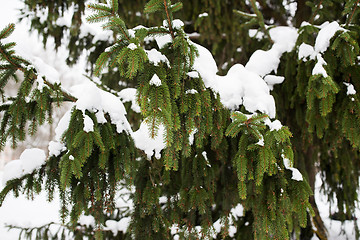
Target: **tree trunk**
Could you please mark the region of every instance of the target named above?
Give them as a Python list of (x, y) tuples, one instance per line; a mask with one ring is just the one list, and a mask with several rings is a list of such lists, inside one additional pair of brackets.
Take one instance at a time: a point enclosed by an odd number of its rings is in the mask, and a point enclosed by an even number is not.
[[(314, 232), (320, 240), (327, 240), (327, 230), (321, 218), (315, 199), (314, 195), (310, 197), (309, 201), (312, 206), (313, 209), (315, 214), (312, 218), (312, 220), (313, 226), (317, 229)], [(308, 177), (309, 184), (314, 194), (315, 194), (315, 179), (317, 171), (316, 166), (315, 168), (314, 160), (317, 156), (314, 156), (314, 149), (311, 145), (306, 153), (306, 155), (305, 166)]]

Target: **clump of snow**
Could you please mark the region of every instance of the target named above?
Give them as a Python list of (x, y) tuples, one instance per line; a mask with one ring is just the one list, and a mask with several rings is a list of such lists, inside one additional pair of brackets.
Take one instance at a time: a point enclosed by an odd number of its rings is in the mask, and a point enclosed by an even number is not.
[(254, 144), (261, 146), (264, 146), (264, 139), (262, 135), (261, 137), (257, 143)]
[(140, 113), (140, 107), (137, 102), (136, 99), (136, 91), (138, 91), (134, 88), (126, 88), (122, 90), (121, 90), (118, 95), (119, 95), (123, 102), (131, 102), (131, 109), (136, 112), (139, 113)]
[(187, 75), (188, 76), (191, 78), (199, 78), (199, 73), (196, 71), (190, 71), (192, 72), (188, 72)]
[(299, 46), (298, 55), (298, 59), (304, 59), (302, 60), (306, 61), (306, 58), (310, 57), (312, 59), (314, 58), (313, 53), (314, 55), (314, 47), (311, 46), (311, 45), (304, 43), (303, 43)]
[(129, 217), (123, 217), (125, 218), (121, 218), (119, 221), (111, 220), (107, 220), (105, 223), (105, 230), (109, 230), (112, 231), (112, 232), (115, 237), (118, 233), (120, 231), (125, 233), (127, 230), (130, 224), (131, 218)]
[(96, 226), (94, 217), (93, 216), (81, 215), (79, 219), (79, 222), (82, 226), (83, 225), (87, 227), (92, 227), (94, 228)]
[[(323, 53), (329, 48), (331, 38), (334, 36), (337, 31), (346, 31), (335, 21), (330, 23), (328, 22), (323, 23), (321, 26), (317, 26), (320, 30), (316, 38), (314, 48), (310, 45), (303, 43), (299, 46), (298, 53), (298, 58), (306, 62), (308, 57), (313, 60), (317, 59), (317, 62), (313, 69), (312, 74), (313, 75), (319, 74), (326, 78), (328, 75), (323, 66), (327, 65), (323, 58), (321, 53)], [(301, 26), (310, 25), (306, 23)]]
[(186, 91), (185, 94), (194, 94), (198, 93), (197, 90), (193, 89), (190, 89)]
[(281, 84), (285, 79), (283, 76), (267, 75), (264, 78), (264, 80), (267, 84), (270, 90), (273, 90), (273, 86), (277, 84)]
[(198, 15), (199, 18), (205, 17), (208, 17), (208, 13), (205, 12)]
[(147, 124), (145, 119), (140, 125), (140, 128), (132, 134), (133, 140), (134, 138), (135, 145), (137, 148), (143, 150), (149, 159), (151, 159), (151, 157), (155, 152), (155, 157), (158, 159), (162, 158), (161, 157), (161, 153), (160, 155), (161, 150), (165, 148), (166, 145), (163, 140), (164, 138), (164, 134), (165, 128), (163, 124), (159, 124), (157, 135), (153, 138), (151, 138), (149, 125)]
[(292, 179), (298, 181), (303, 181), (303, 177), (299, 170), (297, 168), (291, 167), (291, 163), (289, 159), (288, 159), (283, 156), (281, 157), (283, 157), (283, 161), (285, 168), (292, 171)]
[(48, 147), (49, 152), (49, 156), (59, 156), (61, 152), (66, 150), (66, 148), (64, 144), (56, 141), (50, 141)]
[(184, 26), (184, 22), (179, 19), (176, 19), (172, 21), (172, 25), (174, 29), (180, 29)]
[(324, 67), (326, 65), (327, 65), (325, 61), (322, 57), (321, 54), (317, 54), (316, 58), (317, 60), (317, 62), (312, 71), (312, 75), (320, 74), (321, 75), (325, 78), (329, 76), (328, 75)]
[(281, 129), (282, 127), (282, 125), (280, 121), (278, 120), (271, 121), (270, 119), (266, 119), (265, 122), (265, 123), (270, 129), (270, 131), (275, 131), (273, 130), (277, 131)]
[(195, 135), (198, 131), (196, 128), (194, 129), (192, 129), (189, 135), (189, 144), (192, 145), (194, 141), (194, 137)]
[(154, 85), (158, 87), (161, 86), (161, 81), (157, 74), (154, 74), (149, 83), (150, 85)]
[(74, 96), (79, 100), (75, 103), (76, 109), (81, 110), (83, 113), (87, 110), (91, 112), (97, 112), (102, 111), (104, 114), (107, 113), (109, 114), (112, 124), (116, 125), (117, 130), (118, 134), (125, 130), (129, 133), (133, 133), (132, 132), (130, 125), (126, 117), (126, 111), (124, 106), (120, 99), (114, 95), (110, 93), (100, 89), (93, 83), (89, 82), (72, 87), (72, 92)]
[(316, 52), (321, 53), (325, 52), (329, 46), (330, 44), (330, 39), (334, 36), (336, 32), (340, 30), (344, 30), (343, 28), (339, 26), (339, 24), (335, 21), (334, 21), (330, 23), (327, 22), (322, 25), (315, 42), (315, 46), (314, 48)]
[(262, 77), (272, 72), (277, 70), (280, 60), (281, 55), (285, 52), (290, 52), (295, 46), (298, 35), (297, 30), (291, 27), (285, 27), (279, 26), (281, 27), (276, 27), (269, 30), (270, 36), (274, 43), (271, 49), (266, 51), (262, 50), (258, 50), (253, 53), (245, 67), (249, 70), (258, 74)]
[[(235, 225), (234, 224), (234, 220), (237, 221), (239, 217), (242, 217), (244, 212), (244, 209), (242, 205), (240, 203), (230, 210), (230, 213), (228, 217), (229, 225), (229, 235), (230, 237), (234, 237), (237, 231), (237, 229)], [(213, 227), (215, 231), (213, 237), (213, 238), (217, 237), (215, 236), (220, 233), (222, 228), (225, 228), (225, 219), (218, 218), (220, 219), (216, 220), (213, 224)]]
[(127, 47), (132, 50), (134, 50), (138, 47), (133, 43), (130, 43)]
[(166, 35), (159, 36), (155, 36), (154, 38), (159, 48), (160, 49), (161, 49), (167, 44), (172, 42), (172, 38), (170, 34), (164, 34)]
[(193, 43), (197, 48), (199, 55), (195, 60), (193, 67), (201, 76), (204, 80), (205, 86), (211, 88), (220, 94), (221, 101), (224, 105), (226, 107), (233, 110), (237, 109), (240, 105), (244, 105), (247, 111), (253, 112), (260, 111), (268, 114), (271, 118), (275, 118), (275, 102), (273, 98), (270, 94), (269, 88), (261, 77), (255, 73), (250, 71), (240, 64), (233, 65), (229, 70), (226, 76), (220, 76), (216, 74), (218, 70), (216, 63), (211, 53), (205, 48), (197, 44)]
[(94, 123), (90, 117), (88, 115), (84, 114), (83, 117), (84, 115), (84, 126), (83, 130), (86, 132), (93, 132), (94, 130)]
[(263, 32), (259, 31), (259, 29), (249, 29), (248, 34), (250, 35), (248, 36), (252, 38), (254, 37), (259, 40), (262, 40), (264, 37), (265, 36)]
[(356, 93), (356, 89), (355, 91), (354, 85), (353, 85), (350, 83), (343, 82), (343, 84), (347, 86), (347, 95), (355, 95)]
[(45, 162), (46, 158), (45, 152), (42, 150), (37, 148), (34, 148), (30, 149), (26, 149), (20, 156), (19, 160), (14, 160), (5, 165), (4, 169), (3, 182), (4, 184), (8, 181), (13, 179), (20, 178), (25, 175), (31, 173), (38, 168)]
[(170, 63), (166, 56), (162, 54), (162, 53), (155, 49), (150, 49), (152, 50), (145, 50), (147, 54), (149, 61), (153, 63), (156, 66), (158, 66), (160, 62), (165, 62), (170, 68)]
[(44, 83), (42, 77), (46, 77), (46, 80), (53, 84), (58, 83), (60, 83), (60, 75), (58, 71), (56, 69), (45, 62), (40, 58), (35, 56), (31, 56), (30, 59), (37, 72), (38, 76), (39, 76), (36, 81), (37, 81), (39, 90), (41, 91), (44, 85)]

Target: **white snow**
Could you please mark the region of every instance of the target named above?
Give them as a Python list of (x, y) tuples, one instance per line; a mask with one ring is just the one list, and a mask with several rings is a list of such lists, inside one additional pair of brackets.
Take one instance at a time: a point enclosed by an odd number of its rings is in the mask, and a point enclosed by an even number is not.
[(149, 83), (150, 85), (154, 85), (158, 87), (161, 86), (161, 81), (157, 74), (154, 74)]
[(190, 71), (192, 72), (188, 72), (187, 75), (188, 76), (191, 78), (199, 78), (199, 73), (196, 71)]
[(291, 164), (290, 160), (286, 158), (283, 155), (283, 161), (285, 168), (292, 171), (292, 179), (298, 181), (303, 181), (303, 177), (299, 170), (298, 169), (291, 166)]
[(179, 19), (175, 19), (172, 21), (172, 25), (174, 29), (180, 29), (184, 26), (184, 22)]
[(340, 27), (338, 23), (335, 21), (334, 21), (330, 23), (327, 22), (323, 24), (322, 25), (315, 42), (315, 46), (314, 48), (316, 52), (321, 53), (325, 52), (329, 46), (330, 44), (330, 39), (334, 36), (336, 32), (340, 30), (344, 30), (344, 29)]
[(159, 48), (160, 49), (161, 49), (167, 44), (172, 42), (172, 38), (170, 34), (164, 34), (166, 35), (156, 36), (154, 38)]
[(286, 52), (290, 52), (294, 48), (298, 35), (296, 28), (279, 26), (280, 27), (275, 27), (269, 30), (269, 33), (274, 43), (271, 49), (266, 51), (262, 50), (258, 50), (253, 53), (245, 67), (247, 69), (258, 74), (263, 77), (273, 71), (277, 72), (276, 71), (280, 62), (280, 58), (282, 54)]
[(112, 231), (115, 237), (118, 233), (120, 231), (125, 233), (127, 230), (130, 224), (131, 218), (129, 217), (123, 217), (125, 218), (121, 218), (119, 221), (111, 220), (107, 220), (105, 223), (105, 229), (108, 230)]
[(194, 94), (198, 93), (197, 90), (193, 89), (190, 89), (186, 91), (185, 94)]
[(277, 84), (281, 84), (285, 79), (283, 76), (267, 75), (264, 78), (264, 80), (267, 84), (270, 90), (273, 90), (273, 86)]
[(132, 136), (134, 140), (135, 144), (136, 147), (144, 151), (148, 158), (149, 159), (151, 159), (151, 157), (154, 153), (157, 159), (161, 159), (161, 153), (160, 155), (161, 150), (165, 148), (167, 146), (164, 142), (164, 134), (165, 128), (163, 124), (160, 124), (157, 134), (154, 138), (151, 138), (150, 133), (150, 128), (145, 119), (140, 125), (140, 127), (137, 131), (133, 132)]
[(281, 129), (282, 127), (282, 125), (280, 121), (278, 120), (271, 121), (269, 118), (265, 120), (265, 124), (270, 128), (270, 131), (275, 131), (273, 130), (277, 131)]
[(208, 17), (208, 13), (205, 12), (198, 15), (199, 18), (205, 17)]
[(93, 216), (81, 215), (79, 219), (79, 223), (82, 225), (89, 227), (95, 227), (96, 223), (95, 225), (95, 220)]
[(244, 105), (247, 111), (252, 112), (260, 111), (267, 114), (272, 118), (275, 118), (275, 103), (273, 98), (270, 94), (269, 88), (261, 77), (255, 73), (248, 70), (241, 64), (234, 64), (229, 70), (226, 76), (220, 76), (216, 74), (218, 70), (216, 63), (211, 53), (205, 48), (197, 44), (193, 43), (196, 46), (199, 53), (199, 55), (195, 60), (193, 68), (200, 74), (204, 81), (206, 87), (212, 88), (212, 89), (220, 94), (221, 101), (224, 105), (226, 107), (232, 110), (238, 109), (239, 105)]
[(317, 60), (317, 62), (314, 67), (312, 71), (312, 75), (320, 74), (321, 75), (325, 78), (329, 76), (328, 75), (324, 67), (326, 65), (327, 65), (325, 61), (322, 57), (321, 54), (317, 54), (316, 58)]
[(132, 50), (134, 50), (138, 47), (133, 43), (130, 43), (127, 47)]
[(137, 102), (136, 99), (136, 91), (138, 91), (134, 88), (126, 88), (122, 90), (121, 90), (118, 94), (120, 98), (121, 98), (123, 102), (131, 102), (131, 109), (136, 112), (139, 113), (140, 113), (140, 107)]
[(343, 82), (343, 84), (347, 86), (347, 95), (355, 95), (356, 93), (356, 89), (355, 91), (354, 85), (353, 85), (350, 83)]
[(8, 181), (13, 179), (20, 178), (25, 175), (31, 173), (45, 163), (46, 157), (45, 153), (43, 150), (36, 148), (31, 148), (33, 149), (28, 149), (24, 150), (22, 154), (20, 155), (20, 159), (11, 161), (5, 165), (4, 170), (3, 180), (3, 184), (4, 184)]
[(170, 63), (166, 56), (162, 54), (162, 53), (155, 49), (150, 49), (152, 50), (145, 50), (147, 54), (149, 61), (155, 65), (156, 66), (158, 66), (160, 62), (165, 62), (170, 68)]
[(88, 115), (84, 114), (83, 117), (84, 115), (84, 126), (83, 130), (86, 132), (93, 132), (94, 130), (94, 123), (90, 117)]
[(93, 112), (103, 111), (103, 113), (108, 113), (110, 117), (112, 124), (116, 125), (118, 134), (125, 130), (129, 133), (133, 132), (132, 131), (130, 125), (126, 117), (126, 111), (124, 106), (120, 99), (114, 95), (98, 88), (95, 84), (89, 82), (83, 84), (77, 85), (71, 88), (73, 95), (78, 99), (75, 105), (77, 109), (83, 111), (87, 110)]
[(302, 43), (299, 47), (298, 54), (298, 58), (304, 60), (302, 61), (306, 61), (306, 58), (311, 57), (309, 58), (314, 59), (314, 54), (313, 56), (315, 49), (311, 45), (304, 43)]

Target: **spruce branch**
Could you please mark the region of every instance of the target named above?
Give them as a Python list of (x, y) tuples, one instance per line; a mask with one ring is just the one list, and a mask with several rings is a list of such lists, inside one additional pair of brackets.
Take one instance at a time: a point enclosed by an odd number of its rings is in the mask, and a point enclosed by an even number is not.
[(357, 8), (360, 1), (360, 0), (356, 0), (358, 1), (354, 4), (354, 8), (352, 12), (350, 17), (347, 19), (346, 26), (348, 26), (351, 22)]
[(250, 0), (252, 7), (257, 17), (258, 21), (259, 24), (262, 29), (272, 44), (273, 43), (274, 43), (269, 33), (269, 30), (266, 28), (263, 15), (262, 14), (258, 8), (256, 4), (257, 1), (255, 0)]
[(319, 10), (322, 4), (323, 0), (319, 0), (321, 1), (319, 2), (316, 9), (313, 14), (309, 23), (312, 24), (313, 24), (314, 21), (317, 13)]
[(169, 28), (172, 38), (173, 39), (175, 39), (174, 30), (173, 32), (172, 24), (169, 11), (167, 3), (167, 0), (164, 0), (164, 5), (167, 18), (167, 20)]

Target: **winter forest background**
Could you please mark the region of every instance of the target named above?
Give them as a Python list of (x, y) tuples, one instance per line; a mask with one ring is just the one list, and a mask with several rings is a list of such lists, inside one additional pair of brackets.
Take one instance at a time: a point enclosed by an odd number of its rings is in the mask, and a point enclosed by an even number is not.
[(224, 1), (167, 1), (163, 0), (111, 1), (35, 1), (8, 1), (2, 0), (0, 11), (0, 78), (1, 99), (0, 208), (0, 239), (55, 239), (64, 235), (65, 239), (251, 239), (358, 239), (360, 157), (360, 101), (359, 97), (360, 79), (359, 53), (360, 31), (359, 21), (360, 5), (359, 0), (281, 1), (276, 0)]

